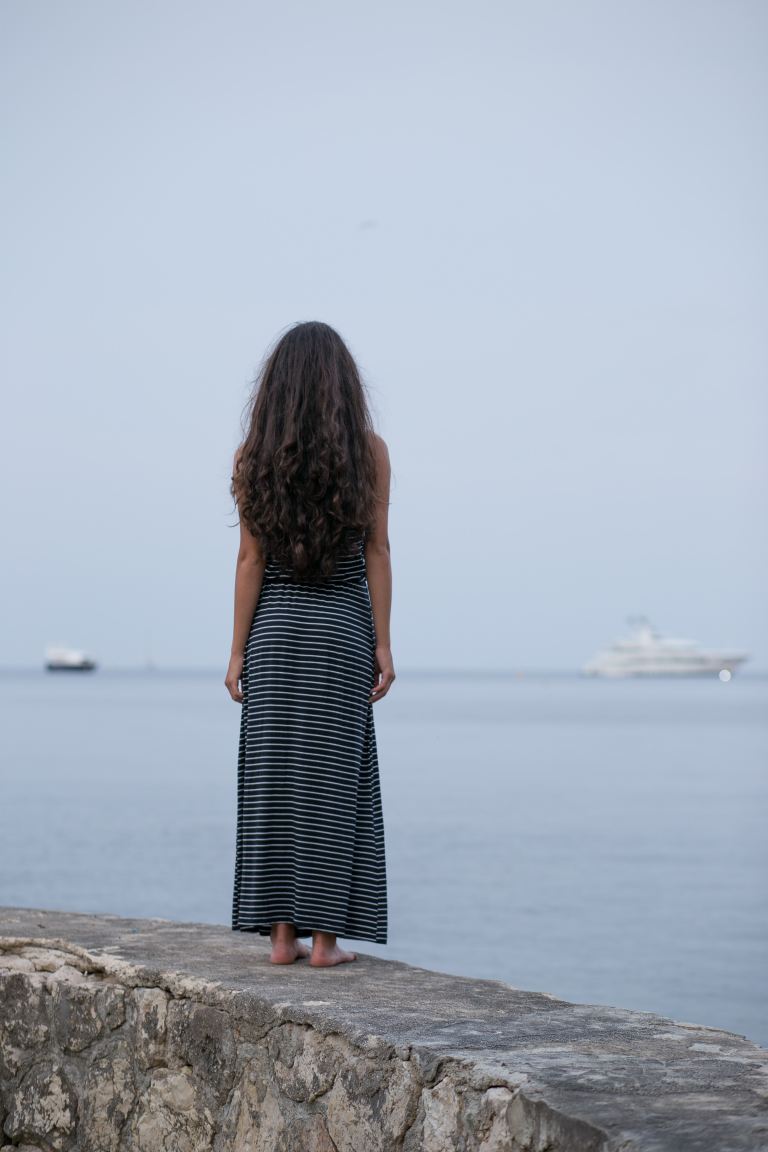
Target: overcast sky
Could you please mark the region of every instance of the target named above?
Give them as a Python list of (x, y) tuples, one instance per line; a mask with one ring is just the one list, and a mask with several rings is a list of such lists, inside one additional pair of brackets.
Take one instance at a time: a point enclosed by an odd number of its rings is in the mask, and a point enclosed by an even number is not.
[(226, 666), (231, 641), (236, 522), (227, 490), (242, 408), (264, 350), (281, 330), (297, 320), (322, 319), (338, 328), (359, 360), (392, 462), (393, 647), (396, 667), (577, 667), (625, 627), (628, 613), (646, 613), (665, 632), (753, 652), (753, 667), (768, 667), (767, 309), (768, 299), (768, 5), (762, 0), (514, 0), (369, 4), (337, 2), (5, 0), (1, 7), (3, 334), (1, 664), (39, 665), (47, 642), (87, 647), (106, 665)]

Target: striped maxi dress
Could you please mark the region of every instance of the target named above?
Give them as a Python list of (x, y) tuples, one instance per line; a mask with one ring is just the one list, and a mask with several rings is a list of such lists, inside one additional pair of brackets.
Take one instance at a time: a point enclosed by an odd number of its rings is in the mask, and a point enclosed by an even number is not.
[(375, 679), (375, 634), (365, 565), (364, 542), (361, 536), (353, 555), (339, 559), (334, 574), (318, 585), (301, 585), (269, 557), (246, 646), (242, 679), (243, 696), (237, 766), (237, 818), (232, 930), (269, 935), (272, 922), (293, 922), (298, 936), (309, 936), (313, 929), (352, 939), (387, 943), (387, 893), (384, 832), (373, 706), (368, 698)]

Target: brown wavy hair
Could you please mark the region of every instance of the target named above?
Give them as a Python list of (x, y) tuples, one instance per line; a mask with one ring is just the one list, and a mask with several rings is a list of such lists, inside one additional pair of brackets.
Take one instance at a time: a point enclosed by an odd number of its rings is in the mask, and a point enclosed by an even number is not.
[(295, 324), (279, 338), (259, 368), (242, 422), (243, 439), (237, 453), (230, 490), (244, 525), (260, 540), (264, 552), (301, 583), (317, 583), (332, 574), (340, 558), (353, 552), (361, 536), (365, 538), (374, 520), (376, 471), (373, 425), (363, 381), (353, 357), (337, 331), (320, 321)]

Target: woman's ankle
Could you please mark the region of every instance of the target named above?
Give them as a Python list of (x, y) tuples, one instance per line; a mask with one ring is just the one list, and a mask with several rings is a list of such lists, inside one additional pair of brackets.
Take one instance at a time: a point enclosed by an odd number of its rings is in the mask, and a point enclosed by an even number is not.
[(272, 943), (289, 943), (296, 939), (296, 929), (295, 925), (289, 922), (274, 922), (271, 926), (270, 936)]

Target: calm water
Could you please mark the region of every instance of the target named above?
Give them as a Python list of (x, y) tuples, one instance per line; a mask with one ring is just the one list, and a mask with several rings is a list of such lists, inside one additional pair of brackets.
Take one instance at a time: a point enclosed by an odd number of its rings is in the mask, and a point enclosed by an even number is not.
[[(603, 682), (564, 677), (429, 678), (401, 672), (390, 695), (374, 707), (382, 782), (390, 905), (390, 945), (348, 942), (360, 950), (454, 973), (494, 978), (571, 999), (658, 1011), (680, 1019), (733, 1029), (768, 1047), (768, 680), (744, 675), (725, 685), (716, 680)], [(0, 673), (1, 904), (229, 923), (233, 876), (239, 707), (227, 697), (222, 672), (202, 674), (96, 672), (93, 676)]]

